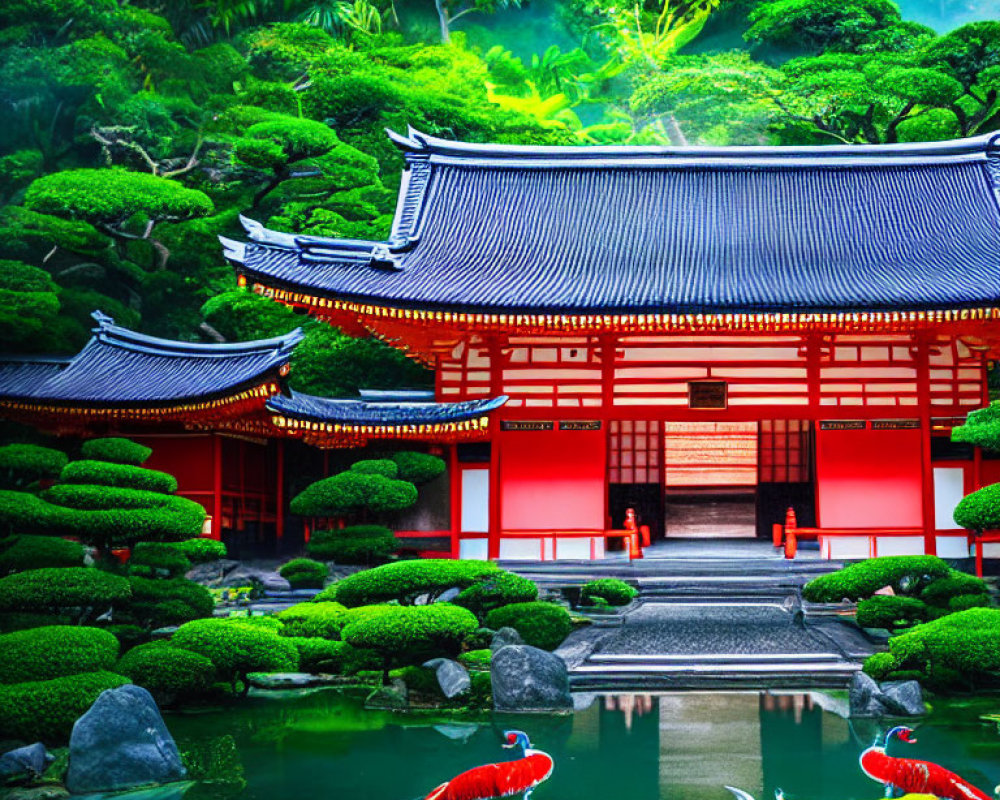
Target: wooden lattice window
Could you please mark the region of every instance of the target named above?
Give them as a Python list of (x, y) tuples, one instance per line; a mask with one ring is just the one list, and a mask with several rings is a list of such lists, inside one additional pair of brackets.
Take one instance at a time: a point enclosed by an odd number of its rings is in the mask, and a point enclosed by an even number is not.
[(656, 420), (615, 420), (610, 422), (609, 431), (609, 479), (611, 483), (633, 484), (660, 483), (660, 463), (661, 423)]
[(810, 479), (809, 446), (810, 423), (806, 420), (762, 420), (760, 426), (759, 461), (759, 481), (763, 483), (806, 482)]

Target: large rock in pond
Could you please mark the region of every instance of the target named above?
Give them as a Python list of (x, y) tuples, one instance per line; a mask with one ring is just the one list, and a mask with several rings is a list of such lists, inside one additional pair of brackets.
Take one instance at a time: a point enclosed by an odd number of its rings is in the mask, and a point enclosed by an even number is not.
[(877, 683), (869, 675), (859, 671), (852, 675), (849, 686), (849, 712), (851, 717), (877, 717), (884, 715), (884, 708), (880, 699), (881, 691)]
[(491, 670), (492, 688), (495, 709), (501, 711), (537, 711), (572, 710), (573, 703), (569, 688), (568, 672), (564, 661), (554, 654), (528, 645), (509, 645), (496, 651), (492, 658)]
[(149, 692), (138, 686), (126, 685), (104, 691), (85, 714), (75, 722), (70, 739), (70, 754), (66, 785), (72, 794), (80, 794), (119, 791), (154, 784), (183, 780), (186, 775), (176, 744), (166, 727), (156, 704)]
[(442, 658), (436, 658), (423, 663), (424, 667), (434, 669), (439, 686), (446, 698), (451, 699), (468, 691), (471, 687), (471, 680), (466, 668), (454, 660)]
[(0, 756), (0, 779), (4, 779), (22, 775), (33, 777), (42, 775), (47, 767), (54, 759), (47, 751), (41, 742), (9, 751)]
[(926, 714), (926, 707), (923, 700), (921, 687), (918, 681), (914, 680), (906, 681), (891, 681), (880, 684), (882, 695), (881, 700), (888, 714), (898, 716), (918, 716)]

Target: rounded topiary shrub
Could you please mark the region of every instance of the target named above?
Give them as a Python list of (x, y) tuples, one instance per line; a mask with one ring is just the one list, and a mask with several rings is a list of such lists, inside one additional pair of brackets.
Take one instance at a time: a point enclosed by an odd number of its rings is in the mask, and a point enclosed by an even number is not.
[(876, 595), (859, 601), (857, 609), (857, 623), (863, 627), (891, 629), (906, 627), (926, 620), (929, 615), (928, 605), (918, 598), (895, 596)]
[(491, 649), (485, 648), (476, 650), (468, 651), (459, 655), (457, 660), (469, 670), (489, 670), (491, 665), (492, 656)]
[(887, 679), (888, 675), (896, 669), (898, 665), (895, 656), (888, 652), (874, 653), (866, 659), (863, 666), (863, 671), (875, 680), (880, 681)]
[(114, 671), (129, 678), (134, 683), (150, 691), (159, 703), (169, 705), (186, 698), (194, 697), (207, 691), (215, 678), (215, 668), (208, 658), (192, 651), (172, 646), (166, 640), (135, 646), (118, 661)]
[(0, 579), (0, 611), (12, 611), (65, 613), (65, 609), (88, 610), (96, 615), (103, 613), (110, 607), (121, 607), (131, 599), (131, 587), (126, 579), (88, 567), (69, 567), (65, 568), (44, 568), (20, 572)]
[(146, 628), (157, 628), (211, 616), (215, 606), (214, 599), (207, 588), (197, 583), (183, 578), (173, 579), (154, 579), (135, 576), (129, 578), (133, 601), (129, 604), (127, 613), (136, 623)]
[(280, 567), (279, 574), (287, 580), (293, 589), (302, 588), (322, 588), (325, 580), (329, 574), (329, 569), (326, 564), (307, 558), (296, 558)]
[(170, 545), (182, 553), (193, 564), (215, 561), (226, 557), (227, 551), (225, 544), (220, 541), (205, 537), (199, 537), (177, 542), (171, 542)]
[(81, 484), (134, 489), (158, 493), (171, 494), (177, 490), (177, 480), (167, 473), (129, 465), (93, 460), (82, 460), (69, 463), (60, 473), (60, 481), (65, 484)]
[(56, 625), (13, 632), (0, 636), (0, 683), (7, 684), (44, 680), (85, 672), (110, 670), (118, 658), (120, 642), (110, 633), (101, 629), (90, 627)]
[(455, 600), (455, 604), (467, 608), (482, 619), (493, 609), (515, 603), (536, 601), (538, 594), (538, 587), (530, 580), (506, 571), (499, 571), (495, 574), (492, 574), (462, 591)]
[(56, 449), (29, 444), (10, 444), (0, 448), (0, 487), (12, 487), (25, 486), (39, 480), (57, 477), (68, 462), (66, 454)]
[(65, 743), (77, 719), (85, 713), (103, 691), (130, 683), (129, 679), (115, 673), (99, 671), (71, 675), (50, 680), (34, 681), (0, 686), (0, 736), (31, 742), (38, 740)]
[(569, 614), (565, 608), (551, 603), (541, 602), (511, 604), (491, 611), (486, 618), (486, 626), (495, 630), (505, 627), (512, 627), (519, 633), (526, 644), (546, 650), (553, 650), (558, 647), (570, 632), (572, 626)]
[(389, 528), (377, 525), (356, 525), (340, 529), (318, 530), (314, 532), (306, 546), (307, 553), (312, 557), (341, 564), (375, 565), (383, 562), (396, 550), (396, 538)]
[(152, 453), (152, 449), (125, 438), (113, 437), (86, 440), (81, 447), (81, 453), (84, 459), (136, 466), (140, 465), (148, 459)]
[(283, 624), (282, 633), (287, 636), (300, 637), (320, 637), (328, 639), (338, 639), (342, 628), (348, 618), (348, 610), (342, 605), (335, 602), (304, 602), (292, 606), (276, 614)]
[(375, 513), (398, 511), (408, 508), (417, 502), (417, 488), (410, 482), (388, 478), (378, 474), (367, 474), (350, 470), (313, 483), (291, 501), (290, 510), (297, 515), (327, 517), (366, 510)]
[(0, 576), (18, 572), (46, 567), (81, 567), (84, 562), (84, 549), (80, 544), (57, 537), (41, 536), (12, 536), (0, 540)]
[(173, 578), (184, 574), (191, 569), (191, 563), (184, 553), (167, 543), (151, 542), (138, 542), (133, 549), (128, 564), (129, 573), (136, 576), (158, 578)]
[(242, 682), (244, 693), (250, 689), (245, 676), (251, 672), (285, 672), (296, 671), (298, 664), (298, 651), (289, 638), (283, 637), (272, 627), (238, 619), (203, 619), (186, 623), (180, 627), (171, 639), (171, 645), (197, 653), (209, 659), (215, 668), (217, 677), (229, 683), (235, 692), (238, 683)]
[(362, 670), (376, 670), (381, 668), (381, 659), (375, 651), (359, 649), (343, 641), (332, 641), (328, 639), (316, 637), (289, 637), (299, 652), (299, 669), (314, 674), (322, 673), (326, 674), (353, 675)]
[(445, 461), (439, 457), (428, 454), (412, 451), (403, 451), (393, 454), (392, 459), (398, 467), (398, 478), (419, 485), (430, 481), (444, 473), (446, 469)]
[(884, 556), (855, 563), (835, 572), (815, 578), (803, 587), (803, 597), (812, 602), (836, 603), (844, 599), (857, 600), (871, 596), (883, 586), (892, 586), (896, 593), (914, 594), (935, 579), (948, 575), (951, 570), (946, 562), (935, 556)]
[(957, 504), (953, 514), (956, 524), (963, 528), (975, 531), (981, 531), (992, 530), (1000, 528), (1000, 483), (995, 483), (982, 488), (967, 495)]
[(590, 581), (583, 585), (580, 595), (580, 605), (595, 605), (595, 600), (600, 600), (611, 606), (621, 606), (628, 605), (639, 592), (633, 587), (621, 580), (613, 578), (604, 578)]
[(428, 594), (430, 600), (452, 587), (463, 589), (500, 572), (496, 565), (485, 561), (438, 559), (422, 559), (387, 564), (347, 576), (334, 584), (337, 601), (348, 607), (372, 604), (393, 600), (410, 605), (419, 596)]
[(939, 608), (946, 609), (950, 607), (950, 603), (953, 598), (969, 595), (981, 596), (986, 601), (977, 605), (985, 605), (988, 601), (988, 589), (984, 581), (972, 575), (956, 570), (950, 570), (948, 574), (929, 583), (920, 593), (920, 599), (928, 604)]
[(380, 475), (386, 478), (393, 479), (397, 478), (399, 471), (398, 467), (394, 461), (387, 459), (369, 459), (358, 461), (351, 465), (350, 470), (357, 473)]

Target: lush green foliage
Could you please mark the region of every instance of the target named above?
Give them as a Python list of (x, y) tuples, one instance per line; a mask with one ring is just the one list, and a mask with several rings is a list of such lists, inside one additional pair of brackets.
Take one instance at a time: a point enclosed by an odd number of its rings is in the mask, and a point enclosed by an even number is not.
[(177, 482), (174, 477), (166, 473), (125, 464), (119, 464), (103, 461), (81, 460), (69, 463), (60, 473), (60, 481), (65, 484), (82, 484), (129, 488), (139, 490), (169, 494), (177, 490)]
[(28, 353), (42, 352), (57, 341), (51, 334), (55, 330), (57, 338), (61, 327), (59, 318), (60, 304), (57, 286), (48, 273), (43, 270), (20, 261), (0, 259), (0, 338), (8, 352)]
[(565, 608), (551, 603), (541, 602), (526, 602), (507, 605), (492, 611), (486, 617), (486, 626), (495, 630), (505, 627), (511, 627), (518, 631), (525, 643), (542, 649), (553, 650), (558, 647), (570, 632), (572, 627), (569, 615)]
[(381, 665), (381, 659), (375, 651), (359, 649), (343, 641), (336, 641), (320, 637), (304, 637), (296, 636), (289, 639), (297, 648), (299, 655), (299, 669), (305, 672), (349, 675), (353, 675), (360, 671), (378, 669)]
[(42, 612), (59, 613), (67, 609), (82, 610), (86, 615), (103, 613), (110, 607), (121, 608), (133, 596), (128, 580), (87, 567), (68, 567), (64, 568), (42, 568), (17, 573), (0, 579), (0, 611)]
[(921, 590), (920, 599), (932, 606), (936, 606), (940, 608), (948, 608), (953, 599), (962, 596), (981, 596), (985, 598), (988, 594), (988, 588), (984, 581), (972, 575), (956, 570), (950, 570), (947, 575), (936, 579)]
[(278, 573), (287, 580), (293, 589), (300, 588), (322, 588), (325, 580), (329, 574), (329, 570), (326, 564), (307, 558), (297, 558), (281, 566)]
[(171, 639), (171, 645), (197, 653), (209, 659), (215, 668), (217, 677), (230, 683), (235, 692), (238, 681), (243, 683), (245, 692), (248, 688), (245, 679), (249, 672), (294, 671), (298, 665), (298, 650), (288, 638), (280, 636), (277, 630), (271, 627), (235, 618), (231, 619), (206, 619), (189, 622), (181, 626)]
[(144, 628), (152, 629), (177, 624), (210, 616), (214, 608), (214, 601), (208, 589), (197, 583), (181, 578), (166, 580), (132, 576), (129, 581), (133, 598), (126, 615)]
[(315, 638), (338, 639), (342, 628), (347, 620), (347, 609), (341, 604), (334, 602), (304, 602), (292, 606), (280, 612), (276, 615), (284, 624), (282, 632), (286, 636)]
[(537, 599), (539, 588), (530, 580), (506, 571), (499, 571), (462, 590), (454, 602), (458, 605), (468, 608), (482, 620), (493, 609), (513, 603), (531, 602)]
[(215, 676), (215, 669), (210, 659), (191, 651), (172, 646), (167, 641), (157, 641), (131, 648), (118, 662), (114, 671), (129, 678), (132, 682), (150, 691), (159, 703), (168, 704), (204, 693), (210, 686)]
[(397, 466), (399, 479), (411, 482), (418, 485), (428, 482), (444, 473), (446, 469), (446, 465), (443, 459), (437, 456), (413, 451), (401, 451), (393, 454), (392, 459)]
[(93, 672), (112, 669), (118, 657), (120, 642), (110, 633), (99, 628), (55, 625), (15, 632), (0, 636), (0, 651), (3, 655), (0, 665), (0, 684), (11, 684), (32, 681), (42, 681), (85, 672)]
[(380, 475), (386, 478), (394, 479), (398, 477), (399, 469), (395, 461), (387, 459), (365, 459), (353, 463), (350, 468), (351, 471), (366, 474)]
[(58, 537), (38, 536), (12, 536), (0, 540), (0, 576), (45, 567), (78, 567), (84, 564), (84, 551), (82, 545)]
[(915, 623), (925, 621), (929, 615), (927, 605), (921, 600), (913, 597), (876, 595), (859, 601), (857, 611), (857, 623), (864, 627), (892, 629), (909, 626)]
[(147, 542), (138, 542), (132, 550), (128, 565), (130, 575), (146, 577), (153, 577), (172, 578), (183, 575), (191, 569), (191, 563), (184, 553), (167, 543)]
[[(152, 449), (128, 439), (117, 437), (109, 437), (85, 441), (81, 448), (81, 453), (84, 459), (117, 463), (118, 464), (138, 466), (145, 462), (152, 453)], [(137, 486), (133, 488), (149, 488)]]
[(466, 651), (458, 656), (458, 661), (471, 670), (489, 670), (491, 665), (492, 654), (489, 648)]
[[(344, 578), (333, 585), (336, 602), (350, 607), (395, 600), (405, 604), (411, 604), (421, 595), (427, 594), (432, 598), (453, 587), (465, 588), (501, 572), (497, 566), (489, 562), (466, 560), (424, 559), (392, 563), (359, 572)], [(321, 594), (316, 599), (327, 599)]]
[(1000, 528), (1000, 484), (991, 484), (969, 494), (962, 498), (956, 507), (954, 513), (955, 522), (961, 527), (978, 532)]
[(366, 511), (377, 513), (403, 510), (413, 505), (417, 499), (417, 490), (413, 484), (405, 481), (388, 478), (382, 475), (348, 471), (314, 482), (291, 501), (290, 508), (293, 513), (301, 515), (326, 517)]
[(66, 676), (49, 680), (36, 681), (0, 686), (0, 735), (28, 741), (66, 742), (75, 721), (86, 712), (103, 691), (130, 683), (127, 677), (105, 671), (97, 671)]
[(950, 574), (950, 569), (944, 561), (934, 556), (884, 556), (856, 563), (837, 571), (814, 579), (803, 587), (803, 596), (811, 602), (838, 602), (843, 599), (857, 600), (874, 595), (877, 590), (885, 586), (892, 586), (896, 593), (915, 593), (932, 580)]
[(612, 606), (623, 606), (629, 604), (638, 593), (636, 589), (623, 581), (612, 578), (596, 579), (588, 582), (582, 587), (580, 598), (581, 605), (592, 605), (595, 599), (599, 599)]
[(225, 558), (228, 550), (223, 542), (205, 537), (199, 537), (176, 542), (170, 542), (170, 546), (177, 549), (192, 563), (205, 563)]
[(57, 477), (67, 462), (67, 456), (62, 451), (51, 448), (28, 444), (10, 444), (0, 448), (0, 488), (20, 488), (40, 479)]
[(327, 561), (333, 561), (339, 564), (352, 564), (373, 565), (384, 561), (396, 550), (396, 538), (389, 528), (378, 525), (356, 525), (338, 529), (322, 529), (314, 531), (305, 549), (310, 556)]

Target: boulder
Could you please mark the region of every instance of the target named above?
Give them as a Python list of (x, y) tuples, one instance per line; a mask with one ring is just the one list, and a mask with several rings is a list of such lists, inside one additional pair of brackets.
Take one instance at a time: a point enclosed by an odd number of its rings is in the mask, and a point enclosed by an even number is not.
[(434, 601), (435, 603), (442, 602), (450, 602), (457, 598), (461, 591), (458, 587), (452, 587), (439, 595)]
[(85, 714), (75, 722), (70, 739), (69, 769), (66, 778), (66, 786), (72, 794), (80, 794), (119, 791), (154, 784), (183, 780), (187, 774), (174, 741), (166, 727), (156, 704), (149, 692), (138, 686), (127, 685), (104, 691)]
[(0, 756), (0, 779), (4, 779), (22, 775), (30, 777), (40, 776), (54, 759), (47, 751), (41, 742), (9, 751)]
[(46, 784), (39, 786), (28, 786), (9, 789), (5, 795), (5, 800), (67, 800), (70, 796), (69, 792), (62, 785), (54, 784)]
[(878, 717), (884, 715), (884, 707), (881, 701), (881, 691), (877, 683), (869, 676), (863, 672), (859, 671), (852, 676), (849, 686), (849, 712), (851, 717)]
[(226, 576), (241, 565), (239, 561), (228, 559), (221, 559), (215, 561), (207, 562), (194, 565), (186, 575), (187, 579), (206, 585), (218, 585)]
[(492, 653), (496, 653), (501, 648), (511, 645), (523, 645), (524, 641), (516, 629), (509, 627), (503, 627), (496, 631), (492, 639), (490, 647)]
[(501, 711), (539, 711), (572, 710), (573, 702), (569, 687), (568, 672), (565, 662), (554, 654), (531, 646), (514, 644), (503, 647), (493, 653), (491, 669), (492, 690), (495, 709)]
[(436, 658), (425, 662), (422, 666), (434, 669), (439, 686), (446, 698), (451, 699), (468, 691), (471, 687), (471, 680), (466, 668), (454, 660), (442, 658)]
[(918, 681), (914, 680), (906, 681), (892, 681), (879, 684), (882, 691), (881, 701), (890, 715), (903, 716), (918, 716), (926, 714), (926, 708), (923, 700), (921, 687)]
[(378, 688), (369, 694), (365, 702), (365, 709), (394, 710), (402, 710), (407, 708), (409, 704), (407, 687), (401, 679), (397, 678), (392, 680), (391, 686)]
[(254, 687), (264, 689), (281, 689), (310, 687), (322, 683), (316, 676), (310, 673), (294, 672), (286, 672), (282, 673), (252, 673), (247, 676), (248, 683)]

